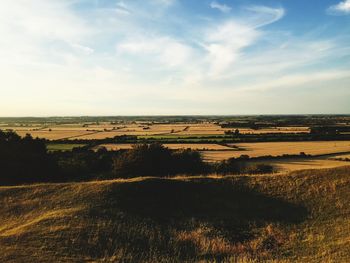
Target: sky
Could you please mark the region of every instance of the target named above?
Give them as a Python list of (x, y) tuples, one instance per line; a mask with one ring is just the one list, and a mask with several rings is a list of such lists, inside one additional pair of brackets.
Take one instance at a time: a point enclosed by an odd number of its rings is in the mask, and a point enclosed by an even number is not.
[(0, 10), (0, 116), (160, 115), (298, 114), (350, 114), (350, 0), (183, 0), (2, 0)]

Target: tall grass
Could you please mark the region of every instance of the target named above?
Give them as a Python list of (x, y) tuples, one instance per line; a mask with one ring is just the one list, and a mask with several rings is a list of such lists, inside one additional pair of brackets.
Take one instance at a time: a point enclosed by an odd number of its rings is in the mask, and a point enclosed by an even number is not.
[(175, 179), (140, 178), (128, 180), (123, 180), (62, 184), (47, 184), (12, 187), (0, 187), (0, 240), (1, 262), (265, 262), (347, 262), (350, 258), (350, 191), (350, 167), (336, 169), (295, 172), (288, 175), (250, 176), (239, 176), (223, 178), (198, 177), (194, 178), (183, 177)]

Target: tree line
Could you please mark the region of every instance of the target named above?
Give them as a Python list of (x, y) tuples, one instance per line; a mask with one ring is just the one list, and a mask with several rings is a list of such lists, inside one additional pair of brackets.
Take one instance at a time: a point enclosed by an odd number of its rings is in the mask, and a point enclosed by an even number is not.
[(142, 176), (155, 176), (164, 177), (182, 174), (187, 175), (207, 174), (212, 173), (229, 174), (252, 173), (268, 173), (273, 172), (273, 167), (269, 165), (253, 164), (249, 163), (249, 157), (235, 158), (225, 161), (211, 164), (203, 161), (201, 154), (197, 151), (189, 149), (181, 150), (171, 150), (158, 143), (142, 144), (135, 144), (131, 150), (108, 151), (104, 148), (97, 150), (93, 150), (88, 146), (79, 148), (75, 148), (71, 151), (61, 152), (48, 152), (44, 139), (35, 139), (28, 135), (22, 138), (13, 132), (4, 132), (0, 131), (0, 164), (1, 168), (0, 185), (10, 185), (40, 182), (53, 182), (84, 181), (100, 179), (127, 178)]

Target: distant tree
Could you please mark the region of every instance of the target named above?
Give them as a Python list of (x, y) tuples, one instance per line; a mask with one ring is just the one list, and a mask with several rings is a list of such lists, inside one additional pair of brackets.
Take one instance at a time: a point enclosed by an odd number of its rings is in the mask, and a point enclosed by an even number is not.
[(173, 151), (158, 143), (153, 143), (151, 144), (144, 144), (134, 145), (132, 149), (127, 151), (114, 159), (113, 162), (113, 170), (116, 176), (126, 177), (145, 176), (167, 176), (181, 173), (188, 174), (193, 174), (203, 172), (205, 172), (206, 167), (199, 153), (188, 149), (187, 150)]
[(169, 164), (171, 157), (171, 151), (160, 144), (156, 143), (152, 144), (144, 144), (134, 145), (132, 149), (126, 152), (119, 157), (114, 159), (113, 165), (114, 173), (129, 177), (137, 176), (156, 175), (162, 175), (166, 176), (169, 172)]
[(46, 148), (45, 141), (39, 138), (34, 139), (28, 134), (22, 138), (13, 132), (4, 132), (0, 131), (0, 170), (1, 168), (0, 184), (13, 184), (48, 181), (56, 179), (54, 177), (55, 166), (50, 157)]

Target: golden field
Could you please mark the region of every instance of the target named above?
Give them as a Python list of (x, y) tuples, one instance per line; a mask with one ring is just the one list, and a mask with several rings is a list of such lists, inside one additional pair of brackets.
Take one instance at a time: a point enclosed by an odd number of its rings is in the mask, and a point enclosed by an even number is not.
[[(244, 154), (254, 157), (265, 156), (269, 155), (274, 156), (280, 156), (284, 154), (297, 155), (301, 152), (306, 152), (304, 153), (314, 155), (317, 157), (297, 158), (289, 158), (281, 160), (264, 160), (260, 162), (272, 164), (275, 167), (277, 171), (293, 171), (309, 169), (334, 168), (349, 165), (349, 163), (341, 160), (334, 160), (340, 158), (346, 158), (350, 156), (349, 154), (337, 154), (340, 152), (350, 151), (350, 141), (338, 141), (336, 142), (302, 142), (254, 143), (248, 143), (236, 144), (228, 146), (217, 144), (164, 144), (164, 146), (174, 150), (183, 149), (190, 149), (200, 151), (205, 161), (211, 162), (220, 161), (234, 157), (238, 157)], [(95, 148), (104, 147), (108, 150), (123, 150), (132, 148), (132, 144), (103, 144)], [(330, 154), (330, 156), (319, 156), (317, 155)]]
[(209, 151), (202, 152), (205, 158), (210, 161), (217, 161), (226, 159), (234, 157), (238, 157), (242, 155), (249, 155), (250, 157), (269, 156), (267, 155), (276, 156), (280, 156), (284, 154), (297, 155), (303, 152), (306, 154), (315, 155), (332, 154), (339, 153), (350, 152), (350, 141), (313, 141), (309, 142), (274, 142), (242, 143), (231, 144), (230, 143), (231, 147), (235, 146), (239, 148), (232, 151), (217, 151), (213, 152)]
[(46, 130), (32, 131), (24, 131), (20, 130), (15, 132), (17, 133), (17, 134), (23, 137), (27, 134), (29, 134), (33, 137), (44, 138), (50, 140), (70, 139), (77, 138), (82, 138), (83, 136), (87, 136), (92, 133), (92, 132), (80, 130), (62, 130), (50, 131)]
[(341, 154), (332, 156), (333, 159), (341, 158), (346, 159), (346, 158), (350, 159), (350, 153), (348, 154)]
[[(10, 125), (0, 124), (0, 130), (12, 130), (23, 136), (28, 133), (35, 137), (43, 138), (51, 140), (62, 139), (73, 139), (77, 138), (82, 139), (97, 139), (112, 138), (116, 136), (127, 135), (186, 135), (190, 136), (201, 135), (223, 135), (226, 131), (236, 129), (234, 128), (222, 128), (218, 125), (213, 123), (203, 123), (195, 124), (191, 123), (171, 124), (134, 123), (124, 124), (119, 124), (103, 123), (104, 122), (98, 124), (92, 123), (61, 124), (57, 125), (53, 124), (40, 124), (40, 123), (23, 126), (24, 125)], [(277, 127), (273, 128), (255, 130), (244, 128), (238, 128), (242, 134), (284, 133), (302, 133), (309, 132), (309, 127)]]
[[(168, 144), (164, 144), (164, 146), (173, 149), (185, 149), (200, 150), (206, 159), (212, 161), (219, 161), (234, 157), (236, 158), (242, 155), (249, 155), (250, 157), (271, 156), (282, 156), (283, 154), (298, 155), (302, 152), (312, 155), (318, 155), (342, 153), (350, 152), (350, 141), (313, 141), (311, 142), (275, 142), (243, 143), (238, 143), (225, 145), (217, 144), (194, 143)], [(132, 144), (102, 144), (101, 147), (104, 147), (108, 150), (132, 149)]]
[[(293, 158), (281, 160), (271, 160), (267, 161), (270, 164), (274, 166), (277, 172), (289, 172), (302, 170), (325, 169), (341, 167), (350, 165), (350, 163), (348, 162), (333, 160), (331, 157), (327, 158), (318, 157), (314, 158)], [(260, 161), (263, 163), (266, 163), (266, 161)]]

